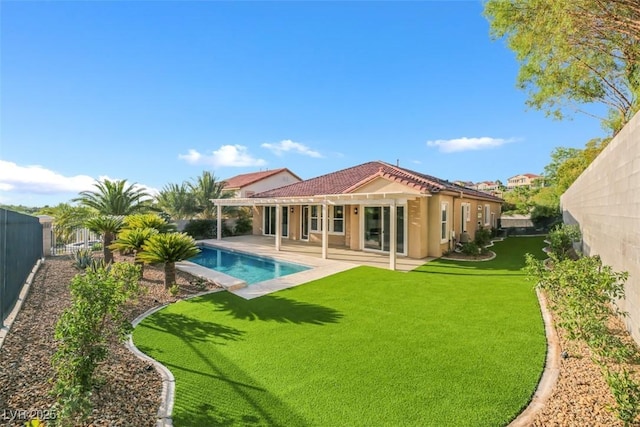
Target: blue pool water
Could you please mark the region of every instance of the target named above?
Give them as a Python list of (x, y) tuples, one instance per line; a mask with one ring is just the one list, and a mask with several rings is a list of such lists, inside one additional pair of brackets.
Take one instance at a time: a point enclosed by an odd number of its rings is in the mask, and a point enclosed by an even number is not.
[(207, 268), (212, 269), (245, 281), (248, 285), (307, 270), (310, 268), (300, 265), (273, 260), (244, 253), (209, 247), (200, 247), (201, 252), (196, 256), (188, 260), (192, 262)]

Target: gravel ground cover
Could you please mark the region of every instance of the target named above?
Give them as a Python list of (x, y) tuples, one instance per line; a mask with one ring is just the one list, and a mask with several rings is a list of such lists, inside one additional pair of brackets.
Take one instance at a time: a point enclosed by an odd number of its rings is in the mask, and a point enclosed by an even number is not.
[[(54, 374), (50, 361), (56, 347), (53, 335), (55, 324), (60, 314), (70, 302), (68, 287), (70, 281), (77, 272), (67, 257), (53, 257), (47, 259), (36, 275), (29, 295), (0, 351), (0, 426), (24, 426), (24, 420), (10, 420), (9, 416), (19, 410), (30, 411), (35, 414), (50, 409), (54, 402), (49, 393), (52, 386), (51, 380)], [(115, 342), (111, 344), (110, 358), (100, 367), (101, 383), (93, 393), (94, 411), (86, 424), (90, 426), (154, 426), (160, 401), (161, 381), (155, 370), (129, 352), (122, 344)], [(533, 422), (535, 427), (594, 426), (623, 426), (606, 407), (613, 404), (613, 399), (597, 365), (592, 362), (587, 348), (567, 340), (564, 331), (558, 330), (561, 348), (569, 353), (570, 357), (562, 360), (560, 374), (551, 396)], [(142, 283), (149, 291), (128, 308), (130, 319), (157, 305), (199, 292), (190, 282), (194, 277), (179, 271), (177, 277), (182, 292), (176, 297), (171, 297), (163, 288), (161, 266), (146, 266)], [(626, 334), (620, 322), (617, 326), (621, 334)]]
[[(24, 426), (25, 420), (9, 419), (18, 411), (45, 415), (55, 402), (50, 395), (54, 373), (50, 360), (56, 349), (56, 344), (53, 337), (55, 325), (60, 314), (70, 303), (69, 284), (74, 275), (78, 273), (67, 256), (47, 258), (36, 275), (29, 294), (0, 351), (0, 426)], [(159, 374), (147, 363), (137, 358), (120, 343), (111, 342), (109, 357), (99, 369), (100, 383), (93, 394), (94, 410), (86, 424), (92, 426), (155, 426), (162, 385)], [(195, 278), (178, 270), (177, 279), (181, 292), (174, 298), (164, 289), (162, 266), (145, 266), (142, 284), (147, 290), (136, 302), (126, 309), (131, 320), (151, 308), (200, 291), (189, 282)], [(115, 257), (122, 260), (127, 257)], [(209, 289), (216, 287), (210, 284)]]

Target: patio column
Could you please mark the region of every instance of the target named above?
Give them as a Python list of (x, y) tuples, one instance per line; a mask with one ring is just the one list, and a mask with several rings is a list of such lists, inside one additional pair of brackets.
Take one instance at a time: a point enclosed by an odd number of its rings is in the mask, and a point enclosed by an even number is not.
[(216, 238), (217, 240), (221, 240), (222, 236), (222, 207), (220, 203), (219, 202), (216, 206), (217, 210), (216, 215), (216, 222), (217, 227), (216, 234)]
[(327, 260), (328, 256), (328, 210), (327, 203), (325, 200), (322, 205), (322, 219), (321, 217), (322, 223), (322, 258)]
[(397, 218), (396, 220), (397, 213), (396, 202), (394, 198), (390, 205), (390, 215), (389, 219), (390, 223), (390, 230), (389, 253), (389, 270), (396, 270), (396, 261), (397, 229)]
[(281, 206), (280, 204), (276, 204), (275, 233), (275, 250), (280, 252), (281, 248), (281, 233), (282, 211)]

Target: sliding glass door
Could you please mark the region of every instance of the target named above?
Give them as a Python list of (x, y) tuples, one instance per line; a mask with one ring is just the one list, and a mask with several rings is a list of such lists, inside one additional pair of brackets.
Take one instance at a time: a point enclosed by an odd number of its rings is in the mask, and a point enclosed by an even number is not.
[[(386, 252), (390, 250), (390, 206), (364, 206), (364, 248)], [(405, 249), (405, 210), (404, 206), (396, 206), (396, 252), (404, 255)]]
[[(263, 225), (264, 235), (276, 235), (276, 206), (265, 206), (263, 212), (264, 212), (263, 219)], [(284, 237), (288, 237), (288, 207), (283, 205), (282, 209), (281, 236)]]

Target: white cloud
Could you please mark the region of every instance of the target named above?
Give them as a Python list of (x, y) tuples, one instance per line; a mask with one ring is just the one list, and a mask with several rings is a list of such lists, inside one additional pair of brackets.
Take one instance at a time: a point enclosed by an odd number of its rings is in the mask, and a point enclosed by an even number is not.
[(193, 149), (189, 149), (187, 154), (179, 154), (178, 158), (184, 160), (190, 164), (199, 164), (210, 165), (214, 167), (236, 167), (261, 166), (266, 164), (265, 160), (252, 157), (248, 152), (247, 147), (240, 145), (223, 145), (218, 150), (212, 151), (211, 155), (202, 154)]
[(515, 139), (508, 139), (485, 137), (470, 138), (464, 137), (446, 140), (433, 140), (427, 141), (427, 146), (432, 147), (438, 147), (441, 152), (446, 153), (450, 153), (463, 151), (480, 150), (494, 148), (513, 141)]
[(95, 180), (94, 178), (86, 175), (79, 175), (68, 177), (38, 165), (20, 166), (12, 162), (0, 160), (0, 190), (8, 192), (44, 194), (52, 194), (73, 192), (75, 193), (86, 190), (90, 190)]
[[(68, 177), (39, 165), (20, 166), (15, 163), (6, 161), (0, 160), (0, 191), (7, 193), (13, 193), (21, 197), (32, 195), (53, 195), (69, 193), (78, 193), (82, 191), (94, 191), (95, 187), (96, 179), (87, 175), (79, 175)], [(153, 196), (158, 194), (158, 189), (141, 184), (134, 184), (134, 188), (143, 190)], [(106, 179), (113, 180), (107, 176), (101, 176), (96, 180), (101, 181)], [(7, 196), (3, 200), (10, 200)]]
[(322, 158), (323, 156), (317, 151), (311, 149), (305, 145), (291, 140), (283, 140), (277, 143), (265, 143), (261, 144), (262, 147), (271, 150), (275, 154), (279, 156), (285, 152), (289, 152), (289, 151), (315, 158)]

